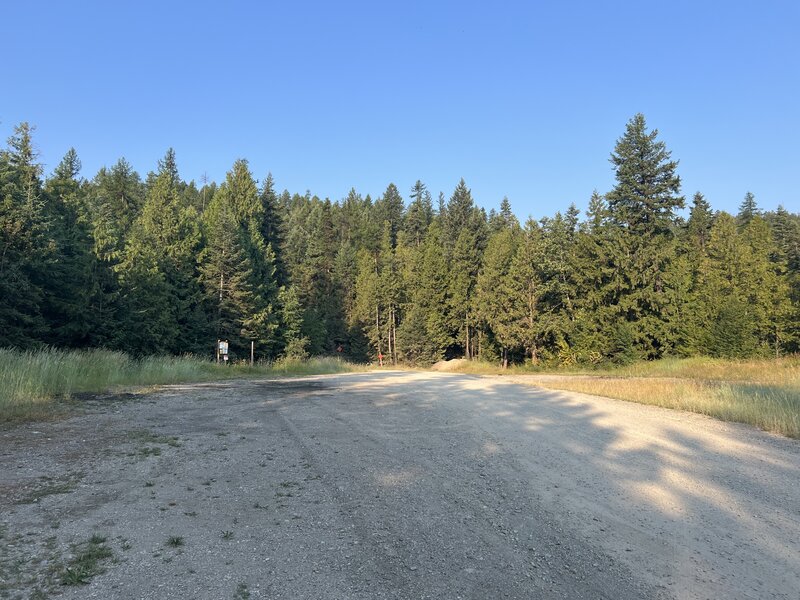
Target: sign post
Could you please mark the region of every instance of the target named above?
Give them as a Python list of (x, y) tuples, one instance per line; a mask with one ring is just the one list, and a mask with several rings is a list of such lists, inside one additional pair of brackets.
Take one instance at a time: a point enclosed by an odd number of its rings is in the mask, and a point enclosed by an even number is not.
[(217, 362), (219, 362), (220, 355), (222, 358), (226, 365), (229, 358), (228, 355), (228, 351), (229, 345), (227, 340), (218, 340), (217, 349)]

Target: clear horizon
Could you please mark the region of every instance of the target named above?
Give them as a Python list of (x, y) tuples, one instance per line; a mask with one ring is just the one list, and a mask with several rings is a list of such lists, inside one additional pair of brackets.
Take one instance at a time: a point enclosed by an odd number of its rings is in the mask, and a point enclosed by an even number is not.
[(33, 2), (8, 6), (0, 32), (15, 53), (6, 70), (4, 102), (0, 106), (0, 137), (9, 138), (15, 125), (26, 120), (37, 128), (33, 138), (49, 174), (71, 145), (78, 151), (86, 179), (123, 156), (144, 177), (171, 146), (175, 149), (181, 176), (199, 183), (203, 174), (220, 183), (236, 158), (247, 158), (256, 179), (272, 172), (278, 189), (341, 200), (351, 188), (376, 199), (392, 181), (407, 201), (411, 185), (420, 178), (435, 198), (441, 190), (447, 198), (463, 176), (477, 203), (490, 211), (506, 196), (519, 218), (550, 216), (574, 203), (583, 211), (593, 190), (608, 192), (615, 182), (608, 158), (630, 117), (641, 111), (677, 160), (687, 202), (700, 190), (715, 209), (735, 213), (746, 192), (752, 191), (761, 209), (800, 211), (800, 196), (793, 183), (800, 157), (800, 116), (795, 106), (800, 93), (800, 5), (779, 1), (766, 6), (678, 2), (668, 10), (625, 2), (602, 6), (580, 2), (542, 7), (509, 1), (489, 11), (480, 3), (405, 3), (401, 8), (362, 3), (273, 5), (240, 2), (223, 9), (208, 3), (120, 6), (92, 3), (76, 6)]

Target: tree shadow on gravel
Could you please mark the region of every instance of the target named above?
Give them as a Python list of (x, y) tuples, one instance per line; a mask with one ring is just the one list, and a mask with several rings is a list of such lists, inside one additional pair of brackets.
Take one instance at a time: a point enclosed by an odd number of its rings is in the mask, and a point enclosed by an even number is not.
[[(425, 504), (424, 495), (414, 487), (440, 494), (443, 488), (485, 490), (476, 496), (489, 505), (487, 480), (498, 484), (495, 513), (502, 516), (526, 506), (540, 511), (577, 535), (618, 554), (626, 564), (648, 563), (652, 579), (670, 582), (670, 593), (713, 596), (732, 589), (742, 594), (781, 596), (781, 590), (796, 590), (800, 571), (800, 500), (796, 482), (800, 480), (800, 444), (743, 426), (674, 411), (511, 383), (499, 378), (424, 373), (383, 372), (366, 379), (337, 379), (336, 386), (345, 391), (329, 409), (333, 424), (325, 432), (338, 444), (354, 453), (370, 439), (368, 459), (361, 462), (364, 477), (373, 472), (372, 488), (404, 497), (404, 501)], [(349, 428), (354, 436), (346, 442), (338, 437)], [(425, 484), (428, 479), (439, 479), (436, 485)], [(520, 484), (510, 491), (508, 481)]]

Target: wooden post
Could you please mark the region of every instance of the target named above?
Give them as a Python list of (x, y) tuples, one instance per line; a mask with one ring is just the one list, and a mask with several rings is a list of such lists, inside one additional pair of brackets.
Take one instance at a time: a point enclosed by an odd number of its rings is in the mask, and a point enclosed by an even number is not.
[(254, 342), (255, 341), (251, 340), (251, 345), (250, 362), (250, 366), (253, 367), (254, 365)]
[(216, 343), (215, 353), (216, 359), (216, 363), (219, 364), (220, 360), (220, 340), (218, 339)]

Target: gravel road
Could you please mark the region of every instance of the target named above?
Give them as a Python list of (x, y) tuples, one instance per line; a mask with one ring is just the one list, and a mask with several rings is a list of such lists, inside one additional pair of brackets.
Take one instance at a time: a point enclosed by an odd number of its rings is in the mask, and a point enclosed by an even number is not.
[[(64, 420), (0, 428), (0, 598), (233, 598), (486, 598), (655, 599), (659, 598), (800, 599), (800, 442), (693, 415), (568, 392), (548, 391), (501, 377), (476, 377), (441, 373), (384, 371), (286, 380), (243, 381), (168, 387), (144, 396), (112, 396), (86, 401), (87, 410)], [(113, 555), (98, 561), (99, 573), (83, 586), (61, 585), (65, 566), (74, 569), (91, 536)]]

